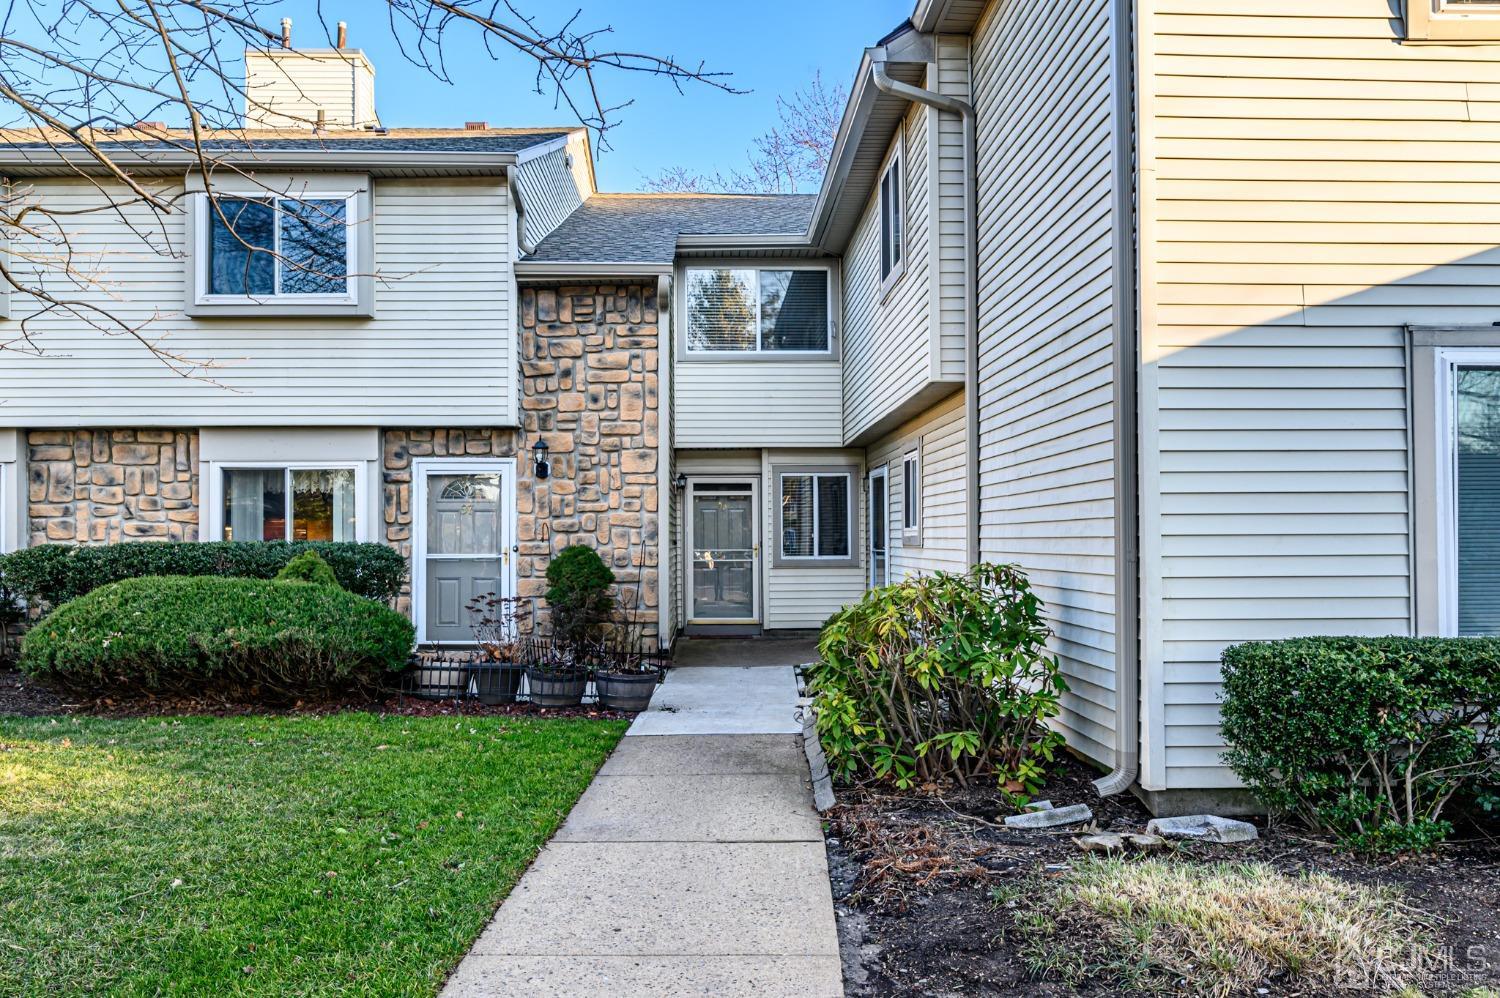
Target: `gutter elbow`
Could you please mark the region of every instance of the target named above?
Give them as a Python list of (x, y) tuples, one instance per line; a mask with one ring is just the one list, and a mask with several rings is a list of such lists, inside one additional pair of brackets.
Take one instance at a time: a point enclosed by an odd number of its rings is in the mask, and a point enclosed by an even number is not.
[(525, 212), (524, 203), (518, 185), (514, 168), (507, 168), (506, 174), (508, 192), (515, 209), (516, 241), (518, 247), (523, 255), (530, 256), (536, 252), (536, 246), (528, 240), (525, 234)]

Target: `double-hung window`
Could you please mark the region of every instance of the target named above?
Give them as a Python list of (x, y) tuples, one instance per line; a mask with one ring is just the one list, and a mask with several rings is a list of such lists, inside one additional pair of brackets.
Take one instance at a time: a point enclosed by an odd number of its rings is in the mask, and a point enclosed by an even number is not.
[(779, 539), (777, 564), (853, 564), (857, 557), (853, 549), (854, 525), (854, 470), (850, 468), (777, 468), (776, 476), (779, 499), (778, 523)]
[(1408, 41), (1500, 41), (1500, 0), (1406, 0), (1406, 32)]
[(223, 467), (217, 470), (223, 476), (219, 484), (222, 497), (222, 539), (238, 541), (354, 541), (358, 539), (358, 501), (361, 473), (357, 465), (340, 466), (279, 466)]
[(825, 268), (694, 268), (686, 270), (687, 350), (689, 354), (741, 355), (750, 354), (827, 354), (830, 350), (829, 271)]
[(879, 196), (882, 288), (887, 287), (898, 279), (904, 268), (905, 228), (905, 199), (903, 171), (903, 160), (899, 139), (896, 150), (882, 172), (879, 187)]

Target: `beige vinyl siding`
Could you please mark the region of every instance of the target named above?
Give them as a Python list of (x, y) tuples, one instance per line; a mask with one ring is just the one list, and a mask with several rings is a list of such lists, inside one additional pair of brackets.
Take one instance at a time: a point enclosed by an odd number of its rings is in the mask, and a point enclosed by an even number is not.
[(1112, 376), (1111, 101), (1109, 0), (1086, 0), (1068, 5), (992, 3), (976, 29), (971, 48), (978, 127), (980, 319), (979, 364), (981, 547), (985, 560), (1020, 564), (1047, 605), (1056, 651), (1070, 686), (1059, 723), (1073, 746), (1101, 763), (1113, 763), (1115, 627), (1114, 492)]
[(837, 361), (789, 361), (750, 359), (730, 361), (693, 360), (680, 360), (673, 369), (675, 404), (674, 421), (677, 446), (685, 448), (718, 448), (782, 446), (838, 446), (841, 442), (841, 369)]
[[(865, 537), (864, 470), (861, 452), (846, 450), (807, 451), (803, 450), (768, 450), (764, 452), (762, 473), (763, 539), (762, 545), (765, 583), (763, 602), (763, 626), (767, 629), (817, 629), (836, 610), (861, 598), (865, 590), (867, 568), (861, 539)], [(855, 565), (842, 567), (775, 566), (775, 547), (779, 542), (777, 531), (777, 510), (781, 498), (772, 471), (774, 466), (815, 466), (824, 464), (835, 466), (853, 465), (852, 489), (856, 504), (855, 532), (850, 541), (858, 561)]]
[[(60, 313), (41, 316), (35, 303), (13, 294), (11, 319), (0, 321), (0, 335), (12, 339), (26, 317), (39, 354), (8, 350), (0, 367), (0, 420), (12, 426), (389, 425), (508, 425), (516, 416), (507, 197), (501, 181), (433, 180), (375, 180), (373, 189), (376, 295), (375, 319), (285, 318), (270, 319), (188, 318), (182, 314), (188, 261), (182, 212), (157, 220), (139, 207), (123, 209), (138, 231), (153, 233), (151, 249), (112, 211), (68, 219), (80, 265), (103, 281), (102, 287), (72, 288), (53, 268), (41, 267), (48, 288), (104, 307), (178, 355), (217, 363), (200, 378), (181, 378), (129, 335), (106, 335)], [(87, 181), (43, 180), (35, 187), (54, 209), (79, 209), (101, 204), (101, 197)], [(18, 270), (36, 270), (38, 265), (17, 261)]]
[(523, 223), (526, 240), (534, 246), (581, 205), (591, 191), (587, 163), (583, 161), (588, 155), (586, 145), (581, 135), (569, 137), (567, 142), (527, 160), (516, 167), (516, 178), (520, 201), (524, 209)]
[(905, 201), (906, 213), (905, 272), (881, 297), (879, 193), (878, 185), (865, 209), (844, 256), (845, 359), (843, 405), (843, 441), (854, 442), (897, 414), (934, 380), (933, 286), (928, 273), (931, 258), (928, 141), (928, 109), (918, 105), (908, 110), (901, 133), (892, 143), (904, 142)]
[(324, 125), (329, 128), (358, 128), (378, 124), (374, 104), (374, 71), (359, 50), (310, 50), (270, 53), (247, 51), (245, 56), (246, 88), (245, 117), (250, 127), (311, 129), (317, 121), (320, 108), (324, 113)]
[(1143, 361), (1144, 450), (1143, 507), (1145, 722), (1148, 744), (1143, 779), (1157, 788), (1233, 786), (1219, 758), (1217, 655), (1226, 644), (1244, 640), (1324, 633), (1410, 633), (1412, 628), (1404, 324), (1493, 323), (1500, 313), (1500, 48), (1399, 45), (1401, 26), (1384, 0), (1343, 0), (1307, 5), (1280, 0), (1227, 0), (1212, 7), (1172, 0), (1153, 0), (1143, 7)]
[[(962, 119), (956, 114), (941, 113), (929, 115), (935, 141), (930, 143), (938, 221), (934, 229), (939, 264), (933, 270), (938, 291), (940, 335), (937, 377), (941, 380), (962, 381), (965, 363), (965, 317), (964, 202), (965, 174)], [(937, 91), (964, 100), (970, 100), (968, 37), (944, 35), (937, 39)]]
[[(967, 568), (965, 538), (965, 445), (963, 397), (961, 393), (948, 398), (868, 448), (868, 470), (886, 467), (890, 581), (935, 571), (961, 572)], [(904, 494), (903, 456), (918, 446), (922, 451), (921, 545), (906, 546), (902, 530)], [(868, 530), (861, 540), (868, 556), (869, 538)]]

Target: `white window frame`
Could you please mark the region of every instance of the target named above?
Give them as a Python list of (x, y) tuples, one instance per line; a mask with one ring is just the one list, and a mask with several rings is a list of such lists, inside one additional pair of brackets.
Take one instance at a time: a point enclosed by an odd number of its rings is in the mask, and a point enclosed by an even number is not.
[[(877, 232), (879, 247), (878, 265), (881, 269), (881, 297), (904, 275), (908, 246), (906, 172), (904, 157), (904, 131), (897, 135), (892, 152), (881, 170), (876, 188), (877, 216)], [(888, 252), (886, 231), (896, 231), (898, 227), (900, 235), (899, 245), (895, 248), (900, 255), (891, 254), (890, 270), (884, 270)], [(895, 195), (888, 203), (886, 181), (893, 168), (896, 172)], [(888, 225), (888, 211), (898, 217), (900, 226)]]
[(1451, 0), (1406, 0), (1406, 29), (1408, 41), (1469, 42), (1500, 41), (1500, 0), (1488, 0), (1482, 3), (1458, 3)]
[[(858, 566), (860, 559), (860, 546), (857, 542), (859, 517), (859, 492), (857, 488), (857, 468), (850, 466), (827, 465), (823, 466), (799, 466), (777, 467), (773, 469), (773, 480), (775, 511), (775, 534), (774, 567), (841, 567)], [(785, 538), (783, 496), (783, 480), (788, 477), (813, 477), (812, 538), (811, 555), (787, 555), (784, 546)], [(821, 555), (817, 553), (819, 548), (819, 491), (815, 480), (821, 477), (846, 479), (846, 525), (847, 549), (843, 555)]]
[(902, 454), (902, 529), (904, 546), (920, 546), (922, 538), (923, 481), (922, 476), (923, 459), (921, 443), (919, 439)]
[[(506, 590), (502, 595), (516, 595), (517, 581), (515, 550), (517, 533), (517, 461), (513, 458), (444, 458), (440, 459), (415, 459), (412, 463), (412, 484), (411, 606), (417, 645), (427, 644), (425, 610), (427, 553), (427, 478), (433, 474), (469, 474), (498, 473), (501, 478), (501, 500), (503, 507), (500, 527), (502, 535), (498, 544)], [(444, 642), (448, 645), (459, 644), (467, 646), (474, 642)]]
[(370, 541), (371, 532), (366, 465), (364, 461), (270, 461), (260, 462), (228, 460), (207, 463), (208, 476), (205, 487), (204, 503), (206, 508), (200, 535), (204, 540), (222, 540), (224, 535), (224, 518), (225, 472), (235, 470), (261, 470), (284, 469), (288, 507), (286, 540), (290, 540), (293, 524), (291, 504), (291, 473), (298, 470), (353, 470), (355, 486), (354, 506), (355, 518), (355, 542)]
[[(683, 268), (682, 294), (684, 315), (682, 341), (684, 355), (695, 358), (724, 359), (770, 359), (814, 357), (821, 358), (832, 356), (834, 351), (834, 315), (833, 304), (836, 291), (833, 274), (829, 267), (820, 265), (702, 266), (694, 264)], [(761, 273), (766, 271), (805, 271), (826, 273), (826, 303), (827, 315), (825, 324), (826, 346), (820, 350), (766, 350), (762, 346), (761, 299)], [(756, 344), (754, 350), (710, 350), (693, 348), (691, 331), (692, 315), (687, 291), (689, 276), (696, 271), (715, 271), (715, 269), (754, 273), (754, 328)]]
[(1439, 471), (1436, 489), (1438, 515), (1437, 538), (1439, 627), (1443, 636), (1458, 636), (1458, 568), (1456, 451), (1457, 427), (1456, 371), (1461, 367), (1500, 367), (1500, 348), (1440, 348), (1436, 353), (1434, 397), (1437, 407), (1435, 452)]
[[(868, 586), (873, 589), (890, 585), (892, 545), (891, 547), (890, 514), (891, 504), (889, 471), (885, 464), (873, 469), (869, 472), (867, 503), (868, 514), (867, 535), (869, 554)], [(876, 516), (873, 500), (875, 483), (879, 479), (883, 494), (883, 514), (885, 533), (885, 544), (884, 577), (877, 581), (875, 574), (876, 568), (874, 556), (876, 531), (879, 521)]]
[[(357, 232), (359, 197), (356, 191), (306, 191), (300, 196), (271, 192), (241, 192), (215, 191), (212, 197), (222, 200), (271, 201), (277, 220), (274, 227), (273, 272), (276, 291), (269, 295), (211, 293), (211, 234), (215, 211), (207, 191), (193, 195), (200, 201), (194, 243), (194, 259), (198, 277), (195, 304), (201, 305), (262, 303), (315, 306), (322, 305), (358, 305), (357, 275), (360, 271)], [(280, 292), (283, 263), (280, 256), (279, 243), (281, 238), (280, 209), (276, 202), (294, 202), (319, 201), (342, 201), (344, 205), (346, 250), (345, 291), (341, 293), (292, 294)]]

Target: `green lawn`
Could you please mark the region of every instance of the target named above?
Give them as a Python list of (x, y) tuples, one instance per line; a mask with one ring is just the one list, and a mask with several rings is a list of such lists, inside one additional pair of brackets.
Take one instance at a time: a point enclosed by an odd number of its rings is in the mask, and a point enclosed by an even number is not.
[(322, 717), (100, 719), (0, 718), (0, 995), (113, 994), (432, 995), (572, 805), (625, 728), (624, 721), (418, 718), (348, 714)]

